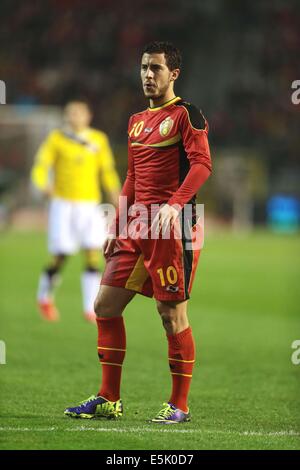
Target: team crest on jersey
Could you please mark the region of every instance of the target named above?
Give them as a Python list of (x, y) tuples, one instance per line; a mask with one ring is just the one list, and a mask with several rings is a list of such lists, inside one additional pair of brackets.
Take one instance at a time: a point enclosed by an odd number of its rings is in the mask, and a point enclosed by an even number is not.
[(159, 129), (160, 134), (162, 137), (166, 137), (170, 132), (173, 126), (174, 122), (169, 115), (165, 120), (161, 122)]

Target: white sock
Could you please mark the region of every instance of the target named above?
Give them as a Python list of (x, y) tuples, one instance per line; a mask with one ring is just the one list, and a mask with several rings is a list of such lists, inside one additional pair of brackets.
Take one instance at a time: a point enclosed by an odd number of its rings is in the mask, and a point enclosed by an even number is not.
[(84, 271), (81, 277), (81, 281), (83, 300), (83, 307), (85, 313), (94, 313), (94, 303), (100, 286), (101, 274), (97, 272)]
[(48, 302), (53, 299), (53, 293), (54, 287), (58, 282), (59, 279), (57, 274), (50, 276), (45, 272), (43, 272), (40, 276), (38, 286), (37, 296), (37, 300), (40, 302)]

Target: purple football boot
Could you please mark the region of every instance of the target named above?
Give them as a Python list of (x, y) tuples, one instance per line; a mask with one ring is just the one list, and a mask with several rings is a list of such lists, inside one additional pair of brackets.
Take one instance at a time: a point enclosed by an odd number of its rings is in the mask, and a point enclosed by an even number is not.
[(173, 404), (169, 403), (164, 403), (162, 408), (155, 418), (151, 419), (149, 422), (153, 423), (170, 424), (176, 424), (185, 422), (189, 422), (191, 418), (189, 412), (186, 413), (179, 409), (174, 406)]
[(64, 412), (65, 415), (75, 418), (89, 419), (96, 418), (101, 418), (114, 419), (122, 416), (123, 412), (123, 408), (121, 398), (115, 402), (108, 401), (103, 397), (94, 395), (80, 403), (78, 406), (71, 408), (67, 408)]

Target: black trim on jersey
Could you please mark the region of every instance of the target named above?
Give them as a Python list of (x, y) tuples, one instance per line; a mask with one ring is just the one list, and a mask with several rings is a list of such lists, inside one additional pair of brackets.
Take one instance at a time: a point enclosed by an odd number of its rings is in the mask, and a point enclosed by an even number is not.
[(182, 224), (182, 246), (183, 260), (184, 276), (184, 280), (185, 300), (186, 300), (190, 298), (189, 292), (188, 290), (192, 272), (193, 262), (193, 250), (187, 250), (185, 246), (187, 242), (190, 243), (190, 240), (186, 237), (184, 229)]
[(181, 100), (182, 101), (175, 102), (174, 105), (183, 107), (187, 110), (190, 122), (193, 128), (197, 130), (204, 130), (206, 126), (206, 122), (204, 117), (201, 111), (194, 105)]
[[(177, 145), (178, 145), (179, 159), (179, 186), (182, 184), (190, 169), (190, 162), (187, 155), (182, 142), (181, 140)], [(196, 221), (195, 207), (196, 203), (196, 193), (188, 202), (187, 204), (192, 204), (193, 208), (193, 214), (192, 219), (190, 222), (191, 226), (195, 225)], [(184, 212), (184, 207), (183, 210)]]
[[(185, 291), (185, 300), (190, 298), (188, 290), (189, 285), (191, 277), (193, 264), (193, 250), (186, 250), (186, 242), (191, 242), (191, 236), (186, 236), (191, 233), (191, 228), (195, 225), (196, 221), (196, 194), (187, 203), (192, 205), (192, 221), (190, 215), (186, 212), (184, 206), (182, 210), (181, 229), (181, 238), (182, 246), (183, 260)], [(179, 159), (179, 186), (181, 185), (187, 174), (190, 168), (190, 163), (185, 150), (182, 142), (178, 143)]]
[(190, 164), (189, 160), (187, 156), (187, 153), (184, 148), (183, 143), (181, 140), (177, 145), (178, 145), (179, 159), (179, 186), (181, 185), (187, 174), (190, 168)]

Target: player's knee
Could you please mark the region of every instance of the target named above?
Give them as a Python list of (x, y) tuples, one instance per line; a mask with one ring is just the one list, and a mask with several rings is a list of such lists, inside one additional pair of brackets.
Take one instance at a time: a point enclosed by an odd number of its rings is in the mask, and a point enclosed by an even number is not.
[(165, 303), (159, 302), (157, 306), (158, 311), (160, 315), (163, 325), (167, 330), (173, 329), (174, 325), (175, 327), (177, 323), (177, 314), (176, 309), (175, 309), (173, 304), (171, 303), (163, 302)]
[(112, 304), (103, 298), (100, 293), (100, 295), (98, 295), (94, 303), (94, 310), (97, 317), (109, 317), (116, 316), (116, 312), (115, 312)]
[(186, 310), (182, 308), (178, 308), (178, 302), (167, 302), (157, 302), (157, 308), (162, 320), (163, 326), (168, 334), (176, 334), (181, 331), (185, 329), (188, 325), (188, 321), (187, 317)]
[(167, 313), (162, 313), (161, 316), (163, 326), (167, 334), (175, 334), (179, 331), (180, 327), (180, 322), (177, 317), (171, 314)]
[(164, 328), (168, 331), (174, 327), (174, 324), (176, 324), (176, 321), (169, 315), (165, 313), (163, 313), (162, 315), (161, 313), (161, 317)]
[(106, 305), (105, 304), (101, 298), (102, 297), (97, 296), (95, 301), (94, 304), (94, 310), (97, 317), (106, 316), (105, 313), (105, 312), (107, 309)]

